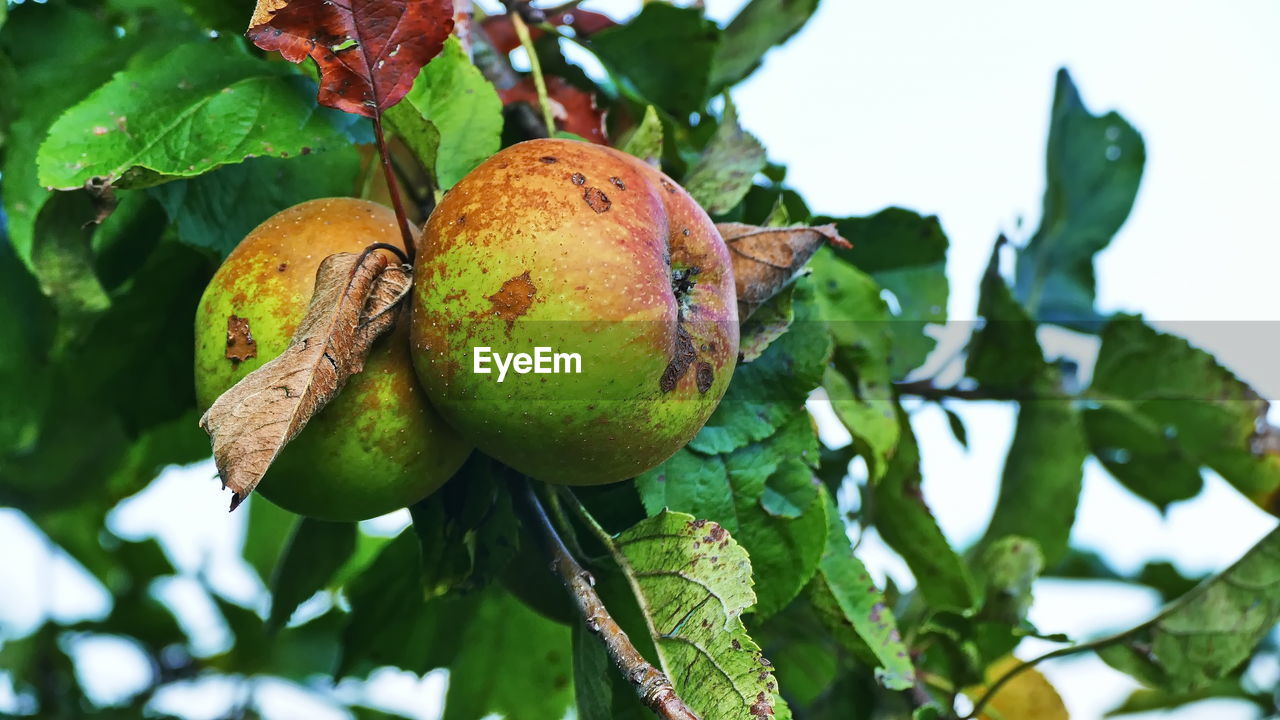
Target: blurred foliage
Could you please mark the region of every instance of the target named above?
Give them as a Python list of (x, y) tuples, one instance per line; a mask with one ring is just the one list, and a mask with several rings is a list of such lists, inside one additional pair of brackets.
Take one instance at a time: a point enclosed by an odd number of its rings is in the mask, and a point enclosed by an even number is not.
[[(980, 286), (980, 322), (962, 358), (967, 384), (944, 388), (918, 376), (936, 346), (931, 327), (947, 321), (949, 241), (938, 219), (895, 207), (864, 217), (816, 218), (733, 106), (730, 90), (809, 20), (819, 1), (753, 0), (723, 29), (696, 8), (651, 1), (634, 19), (572, 39), (601, 59), (608, 77), (595, 80), (563, 58), (554, 36), (538, 42), (543, 68), (594, 96), (619, 147), (656, 162), (687, 186), (716, 219), (762, 225), (835, 222), (854, 248), (821, 250), (800, 277), (762, 311), (768, 325), (708, 425), (668, 462), (628, 484), (575, 491), (584, 516), (555, 518), (622, 626), (708, 720), (742, 716), (760, 693), (773, 695), (776, 718), (949, 718), (959, 691), (976, 699), (1009, 668), (1018, 641), (1041, 633), (1026, 620), (1040, 575), (1150, 585), (1172, 604), (1155, 619), (1086, 648), (1148, 685), (1115, 711), (1119, 714), (1225, 696), (1277, 711), (1274, 689), (1255, 687), (1243, 667), (1277, 649), (1265, 640), (1280, 615), (1280, 556), (1275, 532), (1218, 577), (1188, 579), (1163, 562), (1126, 576), (1069, 544), (1086, 460), (1092, 456), (1135, 494), (1160, 508), (1198, 494), (1207, 467), (1262, 504), (1280, 491), (1280, 462), (1270, 449), (1265, 402), (1208, 354), (1131, 316), (1104, 317), (1094, 304), (1094, 261), (1127, 219), (1145, 167), (1141, 134), (1118, 114), (1093, 115), (1066, 71), (1059, 72), (1049, 132), (1043, 223), (1029, 238), (999, 238)], [(0, 5), (0, 90), (15, 101), (0, 105), (0, 301), (0, 503), (17, 509), (104, 586), (112, 601), (104, 617), (61, 625), (49, 618), (24, 637), (3, 637), (0, 667), (17, 698), (5, 712), (51, 718), (156, 716), (155, 694), (195, 678), (281, 677), (359, 718), (397, 717), (329, 689), (333, 678), (366, 678), (379, 667), (451, 671), (444, 717), (470, 720), (494, 711), (514, 720), (557, 718), (573, 705), (583, 720), (648, 717), (549, 573), (495, 463), (476, 455), (443, 490), (411, 507), (413, 527), (392, 538), (290, 515), (259, 498), (248, 504), (243, 558), (267, 589), (260, 607), (244, 608), (193, 577), (233, 639), (227, 648), (198, 653), (192, 628), (158, 588), (179, 573), (156, 541), (130, 542), (111, 531), (106, 515), (168, 468), (208, 457), (191, 383), (193, 309), (216, 265), (257, 222), (305, 198), (370, 192), (368, 122), (315, 107), (310, 72), (265, 56), (238, 38), (253, 8), (246, 0), (52, 0)], [(410, 189), (446, 188), (504, 143), (527, 139), (531, 128), (494, 98), (492, 48), (478, 68), (453, 41), (388, 120), (419, 167), (405, 169)], [(1017, 404), (1018, 418), (993, 519), (976, 548), (952, 548), (925, 502), (911, 409), (943, 401), (956, 439), (968, 442), (956, 405), (978, 399)], [(149, 661), (150, 681), (133, 696), (111, 705), (88, 696), (70, 650), (77, 637), (126, 637)], [(1061, 716), (1061, 702), (1042, 675), (1027, 672), (1006, 685), (982, 715), (1015, 720)], [(904, 558), (919, 583), (907, 591), (874, 585), (849, 537), (873, 528)], [(1091, 383), (1075, 379), (1071, 363), (1046, 356), (1036, 333), (1052, 323), (1099, 335), (1101, 348)], [(820, 388), (854, 439), (848, 447), (823, 447), (804, 403)], [(704, 521), (713, 523), (725, 557), (693, 569)], [(246, 719), (264, 714), (251, 691), (226, 712)], [(92, 175), (110, 180), (114, 213), (101, 192), (80, 189)]]

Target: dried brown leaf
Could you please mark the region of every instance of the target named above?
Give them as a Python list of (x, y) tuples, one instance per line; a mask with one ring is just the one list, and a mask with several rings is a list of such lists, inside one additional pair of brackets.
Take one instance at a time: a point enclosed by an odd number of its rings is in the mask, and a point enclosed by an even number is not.
[(340, 392), (346, 381), (361, 370), (372, 343), (395, 324), (395, 307), (408, 291), (412, 280), (407, 267), (389, 263), (386, 255), (374, 251), (361, 254), (341, 253), (326, 257), (318, 269), (312, 301), (288, 348), (221, 395), (199, 421), (201, 426), (211, 437), (215, 462), (224, 485), (233, 491), (232, 510), (255, 488), (283, 447), (303, 429), (309, 420)]
[(852, 247), (839, 234), (834, 224), (812, 227), (770, 228), (737, 223), (720, 223), (717, 227), (730, 250), (736, 284), (740, 321), (744, 322), (763, 304), (784, 288), (825, 241), (837, 247)]

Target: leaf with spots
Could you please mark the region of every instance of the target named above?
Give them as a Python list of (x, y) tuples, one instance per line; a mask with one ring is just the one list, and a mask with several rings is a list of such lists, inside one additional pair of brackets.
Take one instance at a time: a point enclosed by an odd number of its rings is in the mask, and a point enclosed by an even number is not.
[(684, 188), (711, 215), (721, 215), (729, 212), (745, 197), (752, 186), (756, 174), (765, 169), (767, 158), (765, 149), (758, 140), (739, 126), (736, 109), (731, 100), (726, 97), (726, 107), (718, 128), (683, 181)]
[(285, 351), (248, 375), (220, 396), (199, 421), (212, 438), (214, 459), (223, 482), (234, 494), (231, 505), (233, 511), (260, 481), (283, 447), (303, 429), (309, 420), (340, 392), (348, 378), (361, 371), (371, 344), (395, 324), (395, 307), (408, 292), (411, 277), (404, 266), (390, 264), (386, 255), (376, 251), (363, 254), (340, 253), (324, 258), (317, 273), (315, 288), (308, 310)]
[(827, 507), (827, 539), (818, 574), (810, 585), (809, 594), (818, 615), (833, 631), (837, 640), (856, 654), (876, 664), (878, 681), (889, 689), (902, 690), (913, 686), (915, 670), (898, 630), (895, 618), (862, 562), (855, 556), (839, 512), (829, 492), (823, 487), (821, 500)]
[(259, 0), (246, 36), (262, 50), (279, 52), (288, 61), (299, 64), (309, 55), (321, 69), (319, 103), (354, 114), (373, 118), (398, 102), (410, 91), (421, 69), (441, 51), (455, 24), (452, 0), (351, 0), (347, 4), (326, 0)]
[(288, 157), (347, 145), (346, 120), (331, 111), (318, 111), (310, 95), (315, 85), (283, 65), (252, 57), (234, 41), (187, 43), (152, 63), (138, 65), (121, 72), (61, 116), (50, 129), (37, 157), (40, 184), (59, 189), (77, 189), (92, 177), (106, 178), (117, 187), (145, 187), (184, 177), (193, 177), (254, 156)]
[(665, 512), (640, 522), (616, 538), (616, 557), (632, 587), (657, 650), (659, 663), (686, 704), (704, 719), (790, 717), (777, 698), (778, 691), (771, 666), (745, 629), (740, 616), (757, 602), (751, 581), (751, 563), (746, 552), (722, 526), (683, 513)]

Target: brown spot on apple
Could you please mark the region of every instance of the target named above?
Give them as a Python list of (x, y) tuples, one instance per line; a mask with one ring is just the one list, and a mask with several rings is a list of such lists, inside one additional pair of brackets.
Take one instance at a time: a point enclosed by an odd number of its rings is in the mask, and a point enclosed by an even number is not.
[(621, 190), (626, 190), (626, 186), (625, 182), (618, 177), (610, 177), (610, 182), (616, 187)]
[(571, 177), (571, 181), (576, 185), (584, 185), (586, 181), (586, 177), (581, 173), (574, 173)]
[(677, 326), (677, 336), (671, 359), (660, 379), (660, 388), (664, 394), (673, 390), (696, 358), (696, 352), (690, 335), (681, 322)]
[(233, 314), (228, 317), (227, 324), (225, 357), (235, 364), (248, 360), (257, 356), (257, 341), (253, 338), (248, 319)]
[(588, 187), (584, 193), (584, 200), (597, 214), (601, 214), (609, 210), (612, 204), (607, 195), (598, 189), (593, 187)]
[(705, 394), (711, 388), (714, 383), (714, 372), (710, 363), (703, 361), (698, 364), (696, 375), (696, 381), (698, 390), (701, 394)]
[(487, 297), (493, 308), (494, 314), (506, 321), (509, 332), (517, 318), (526, 314), (533, 302), (536, 292), (536, 288), (531, 279), (529, 270), (522, 274), (508, 279), (496, 293)]
[(544, 164), (553, 164), (559, 161), (555, 156), (544, 156), (540, 158), (540, 162)]

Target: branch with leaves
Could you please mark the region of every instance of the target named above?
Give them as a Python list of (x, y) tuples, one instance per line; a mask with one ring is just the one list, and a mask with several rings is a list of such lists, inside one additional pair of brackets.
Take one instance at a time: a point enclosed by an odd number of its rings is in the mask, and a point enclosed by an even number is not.
[(665, 720), (700, 720), (678, 696), (668, 677), (644, 658), (605, 607), (594, 587), (594, 579), (574, 558), (556, 530), (528, 480), (522, 478), (514, 481), (513, 491), (525, 507), (527, 517), (536, 528), (551, 564), (551, 570), (559, 576), (588, 629), (600, 639), (617, 669), (634, 688), (642, 703)]

